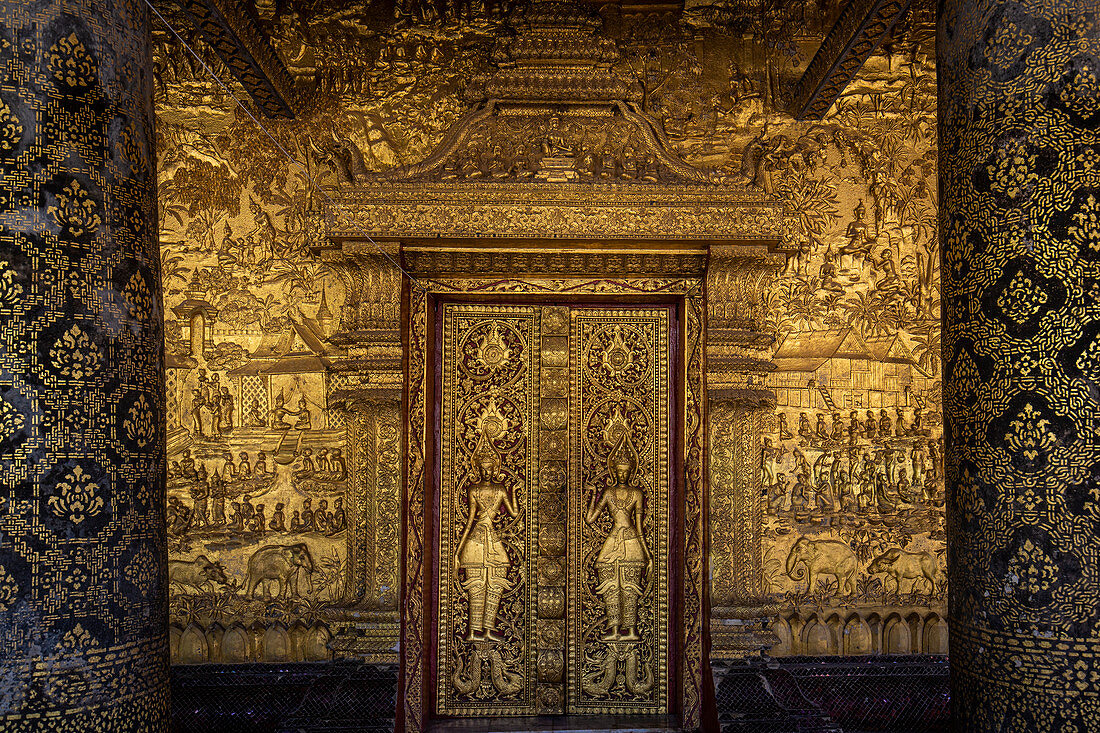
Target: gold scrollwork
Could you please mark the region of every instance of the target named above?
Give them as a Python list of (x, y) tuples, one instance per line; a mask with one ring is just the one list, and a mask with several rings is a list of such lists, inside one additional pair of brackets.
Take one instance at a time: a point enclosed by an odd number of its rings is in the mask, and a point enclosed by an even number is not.
[(0, 398), (0, 441), (9, 439), (25, 426), (26, 422), (24, 415), (1, 397)]
[(447, 305), (444, 312), (442, 477), (443, 493), (439, 555), (445, 561), (438, 578), (439, 620), (437, 712), (445, 716), (528, 715), (535, 705), (536, 656), (537, 488), (539, 472), (538, 385), (539, 310), (528, 307)]
[(572, 401), (571, 406), (572, 456), (570, 498), (569, 710), (573, 713), (666, 713), (668, 705), (666, 695), (668, 623), (668, 413), (668, 310), (576, 309), (574, 313), (571, 345)]
[(60, 39), (50, 47), (48, 63), (50, 71), (56, 81), (74, 89), (83, 90), (89, 89), (96, 82), (97, 66), (95, 60), (75, 33), (71, 33), (67, 36)]
[(0, 99), (0, 152), (11, 152), (18, 146), (25, 132), (25, 128), (21, 121), (14, 113), (9, 105)]
[(65, 475), (64, 479), (58, 482), (56, 489), (58, 493), (48, 498), (47, 504), (51, 512), (58, 517), (66, 519), (76, 525), (83, 523), (86, 519), (99, 515), (105, 508), (104, 498), (99, 494), (101, 487), (78, 465)]

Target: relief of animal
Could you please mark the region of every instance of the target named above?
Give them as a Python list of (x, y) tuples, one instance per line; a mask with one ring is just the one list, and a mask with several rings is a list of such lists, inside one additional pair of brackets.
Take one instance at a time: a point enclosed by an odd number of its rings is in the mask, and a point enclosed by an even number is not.
[(792, 546), (786, 561), (786, 575), (797, 582), (806, 577), (808, 590), (813, 592), (815, 576), (832, 575), (837, 579), (838, 591), (844, 595), (852, 595), (855, 591), (855, 577), (857, 570), (857, 561), (855, 553), (846, 543), (836, 540), (810, 540), (801, 536)]
[(210, 561), (205, 555), (199, 555), (192, 561), (169, 561), (169, 584), (178, 586), (184, 590), (202, 592), (215, 589), (215, 584), (228, 585), (228, 580), (221, 562)]
[(868, 574), (874, 574), (883, 573), (895, 580), (895, 591), (900, 593), (900, 579), (912, 579), (912, 592), (916, 592), (918, 581), (926, 580), (930, 593), (935, 593), (935, 577), (937, 569), (937, 561), (933, 553), (927, 551), (915, 552), (910, 552), (897, 548), (892, 548), (873, 559), (867, 570)]
[(367, 177), (368, 171), (363, 153), (355, 143), (346, 137), (339, 137), (333, 132), (331, 140), (310, 141), (316, 160), (320, 163), (329, 165), (337, 176), (340, 183), (354, 184)]
[(312, 557), (305, 542), (292, 545), (267, 545), (258, 550), (249, 558), (245, 593), (246, 597), (255, 597), (255, 589), (262, 584), (266, 594), (267, 584), (272, 581), (278, 584), (277, 596), (284, 596), (289, 590), (296, 596), (300, 596), (299, 582), (301, 571), (305, 571), (308, 590), (312, 591), (312, 583), (310, 577), (314, 569)]

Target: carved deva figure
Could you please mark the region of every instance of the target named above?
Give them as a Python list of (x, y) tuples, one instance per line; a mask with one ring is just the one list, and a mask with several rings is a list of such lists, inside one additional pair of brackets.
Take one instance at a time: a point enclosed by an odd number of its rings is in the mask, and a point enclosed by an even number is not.
[(632, 641), (640, 639), (637, 629), (637, 609), (642, 590), (643, 571), (647, 573), (652, 570), (652, 559), (643, 540), (644, 494), (637, 482), (635, 474), (638, 466), (638, 456), (629, 438), (629, 432), (624, 430), (606, 460), (610, 479), (602, 494), (592, 490), (590, 505), (585, 519), (590, 525), (595, 523), (605, 508), (610, 515), (613, 525), (598, 554), (595, 563), (599, 584), (596, 590), (603, 600), (606, 610), (606, 631), (603, 638), (608, 641)]
[(456, 549), (455, 568), (464, 571), (465, 577), (461, 584), (469, 599), (469, 620), (468, 641), (504, 641), (495, 629), (496, 618), (502, 595), (509, 586), (507, 578), (510, 562), (502, 542), (494, 526), (494, 521), (502, 509), (510, 516), (516, 516), (517, 511), (511, 491), (503, 484), (500, 458), (483, 433), (471, 458), (474, 478), (468, 485), (468, 519)]

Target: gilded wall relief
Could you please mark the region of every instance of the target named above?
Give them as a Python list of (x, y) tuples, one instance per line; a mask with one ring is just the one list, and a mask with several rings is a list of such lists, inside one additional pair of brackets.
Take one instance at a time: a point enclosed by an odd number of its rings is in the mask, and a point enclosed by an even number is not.
[(539, 374), (540, 310), (528, 307), (446, 305), (443, 309), (441, 475), (437, 599), (437, 712), (442, 715), (474, 716), (531, 714), (534, 705), (535, 615), (539, 457), (538, 421), (541, 380)]
[(331, 329), (331, 315), (324, 301), (313, 318), (298, 310), (274, 333), (224, 325), (216, 330), (234, 339), (211, 343), (217, 311), (195, 290), (175, 311), (185, 319), (187, 355), (176, 352), (168, 357), (169, 454), (168, 495), (169, 580), (173, 591), (172, 620), (180, 626), (264, 622), (288, 625), (300, 620), (308, 625), (317, 621), (319, 608), (338, 602), (345, 594), (350, 466), (345, 414), (328, 403), (335, 379), (324, 367), (333, 352), (327, 342), (326, 325)]
[[(922, 29), (914, 24), (868, 64), (821, 123), (799, 123), (776, 109), (780, 80), (816, 42), (793, 31), (826, 28), (828, 15), (768, 18), (746, 28), (736, 2), (692, 7), (682, 19), (607, 14), (602, 30), (619, 46), (613, 73), (628, 83), (670, 150), (724, 182), (742, 182), (781, 199), (796, 215), (795, 237), (801, 248), (766, 294), (764, 328), (777, 332), (780, 368), (767, 382), (781, 400), (768, 431), (761, 473), (771, 492), (760, 539), (766, 561), (762, 589), (802, 615), (830, 608), (929, 609), (942, 614), (942, 577), (931, 587), (903, 576), (899, 592), (889, 573), (868, 571), (873, 561), (890, 550), (943, 557), (939, 344), (939, 254), (936, 242), (935, 77)], [(243, 440), (243, 429), (271, 433), (272, 410), (285, 409), (282, 421), (294, 431), (303, 395), (312, 425), (300, 448), (340, 450), (350, 469), (351, 450), (329, 398), (345, 385), (304, 364), (310, 359), (338, 361), (349, 355), (331, 337), (356, 324), (354, 298), (310, 248), (322, 231), (319, 195), (307, 186), (309, 175), (325, 186), (343, 186), (364, 173), (422, 161), (469, 107), (461, 96), (469, 81), (494, 67), (488, 49), (504, 17), (487, 9), (448, 19), (429, 10), (403, 11), (399, 24), (356, 2), (322, 10), (292, 1), (259, 13), (293, 74), (319, 90), (315, 105), (294, 122), (264, 121), (303, 167), (287, 164), (275, 145), (231, 104), (183, 49), (162, 44), (158, 59), (158, 143), (161, 240), (169, 358), (170, 461), (181, 461), (185, 431), (194, 433), (195, 390), (217, 375), (234, 403), (220, 412), (233, 423), (233, 464), (244, 451), (253, 473), (261, 450), (269, 469), (280, 439)], [(843, 542), (857, 555), (856, 594), (845, 594), (834, 576), (815, 574), (813, 589), (785, 573), (793, 543), (801, 538)], [(222, 608), (211, 597), (176, 584), (173, 594), (176, 623), (297, 622), (311, 624), (333, 595), (329, 590), (284, 617), (249, 605), (234, 605), (241, 613), (213, 615), (191, 609)], [(305, 360), (287, 374), (230, 376), (234, 368), (257, 369), (260, 344), (310, 337), (313, 321), (324, 348), (293, 347)], [(245, 585), (250, 545), (209, 548), (190, 539), (185, 552), (173, 535), (173, 560), (221, 562), (231, 583)], [(587, 147), (588, 177), (630, 178), (637, 164), (603, 156), (602, 126), (559, 135), (571, 145)], [(821, 473), (859, 484), (865, 449), (881, 479), (883, 500), (841, 499), (841, 486), (815, 491)], [(306, 496), (278, 488), (263, 497), (267, 522), (279, 501), (287, 526)], [(852, 356), (819, 357), (805, 344), (826, 342), (850, 328)], [(214, 436), (214, 400), (204, 385), (198, 410), (204, 435)], [(854, 410), (860, 423), (858, 469), (852, 476), (847, 427)], [(890, 439), (866, 435), (867, 409), (892, 421)], [(171, 516), (200, 502), (178, 481)], [(219, 453), (193, 460), (224, 476), (221, 443), (205, 439)], [(820, 412), (829, 440), (799, 434), (803, 411), (815, 436)], [(715, 547), (710, 561), (731, 568), (736, 559), (723, 547)], [(330, 540), (318, 536), (310, 556), (330, 555)], [(493, 148), (477, 150), (493, 180)], [(475, 286), (500, 290), (518, 286), (502, 280)], [(202, 363), (188, 361), (201, 334)], [(833, 441), (834, 412), (840, 412), (841, 439)], [(331, 320), (323, 327), (322, 294)], [(932, 482), (931, 501), (920, 493)]]
[[(921, 148), (928, 112), (915, 117), (913, 126), (901, 127), (896, 111), (854, 133), (839, 147), (841, 158), (834, 163), (828, 148), (822, 162), (831, 172), (819, 177), (827, 181), (852, 162), (870, 182), (866, 203), (858, 198), (844, 227), (807, 225), (808, 248), (792, 262), (773, 290), (768, 318), (778, 329), (778, 344), (772, 358), (777, 367), (768, 381), (778, 404), (762, 449), (762, 481), (766, 494), (764, 588), (785, 599), (798, 618), (833, 607), (876, 611), (884, 618), (891, 613), (943, 615), (946, 586), (939, 343), (939, 272), (935, 222), (934, 163)], [(825, 121), (850, 116), (866, 104), (847, 98)], [(784, 641), (777, 653), (807, 646)], [(889, 161), (876, 148), (892, 152)], [(880, 644), (863, 652), (886, 650)]]
[[(797, 214), (801, 254), (791, 258), (767, 292), (765, 329), (777, 335), (771, 358), (777, 367), (765, 383), (776, 395), (776, 411), (766, 419), (760, 466), (766, 498), (761, 539), (764, 561), (762, 590), (788, 608), (774, 626), (784, 640), (774, 653), (868, 653), (893, 649), (879, 632), (872, 646), (807, 643), (819, 633), (806, 619), (858, 612), (881, 632), (886, 618), (930, 618), (938, 640), (946, 596), (940, 348), (940, 276), (937, 231), (935, 77), (927, 28), (911, 24), (900, 41), (872, 59), (821, 123), (799, 123), (769, 109), (767, 86), (719, 89), (712, 136), (700, 123), (688, 122), (684, 136), (671, 135), (683, 156), (697, 164), (705, 161), (786, 201)], [(712, 547), (715, 577), (737, 575), (736, 547)], [(801, 558), (807, 545), (823, 550), (817, 566), (834, 568), (838, 573), (812, 573)], [(710, 459), (728, 475), (731, 453), (715, 443)], [(938, 642), (922, 645), (916, 628), (906, 649), (932, 652), (944, 647)], [(852, 574), (846, 572), (849, 555), (856, 558)]]
[(570, 686), (567, 705), (570, 712), (666, 713), (669, 644), (668, 531), (669, 489), (669, 311), (573, 309), (570, 350), (571, 388), (570, 421), (570, 460), (569, 657)]

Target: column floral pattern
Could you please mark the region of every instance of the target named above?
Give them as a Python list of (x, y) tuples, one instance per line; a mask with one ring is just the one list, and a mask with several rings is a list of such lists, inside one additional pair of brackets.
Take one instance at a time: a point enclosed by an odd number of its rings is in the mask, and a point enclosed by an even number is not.
[(942, 5), (938, 43), (940, 86), (940, 160), (944, 262), (944, 392), (951, 632), (952, 702), (955, 726), (969, 731), (1030, 730), (1086, 730), (1096, 727), (1096, 709), (1090, 706), (1100, 690), (1100, 540), (1095, 532), (1100, 413), (1096, 344), (1100, 320), (1100, 212), (1096, 163), (1100, 147), (1100, 112), (1095, 59), (1100, 51), (1100, 16), (1091, 0), (1048, 3), (1037, 0), (950, 0)]
[(166, 731), (168, 719), (168, 656), (163, 415), (163, 323), (153, 151), (152, 63), (148, 7), (140, 0), (80, 0), (34, 3), (0, 0), (0, 203), (0, 547), (0, 731), (48, 730), (52, 733)]

